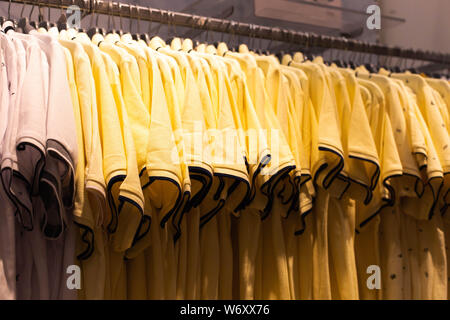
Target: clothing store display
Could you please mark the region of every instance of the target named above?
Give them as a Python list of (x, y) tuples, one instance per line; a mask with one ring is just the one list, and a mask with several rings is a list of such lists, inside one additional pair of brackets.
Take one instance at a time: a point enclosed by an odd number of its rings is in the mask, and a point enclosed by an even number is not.
[[(450, 81), (408, 72), (392, 72), (383, 68), (370, 73), (365, 66), (345, 67), (318, 57), (307, 59), (299, 52), (282, 56), (258, 53), (243, 43), (235, 51), (225, 43), (195, 45), (191, 39), (174, 38), (168, 43), (156, 35), (146, 41), (127, 32), (88, 33), (70, 28), (38, 28), (23, 34), (7, 21), (0, 33), (0, 204), (0, 299), (329, 299), (350, 300), (413, 299), (448, 299), (450, 294), (448, 252), (450, 233)], [(80, 288), (69, 287), (70, 267), (80, 266)], [(374, 274), (381, 287), (370, 286)]]

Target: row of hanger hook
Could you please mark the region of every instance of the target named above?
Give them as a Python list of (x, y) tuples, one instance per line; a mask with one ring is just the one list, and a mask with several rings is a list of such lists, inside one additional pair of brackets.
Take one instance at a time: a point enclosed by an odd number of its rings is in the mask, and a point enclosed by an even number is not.
[[(380, 61), (382, 56), (386, 58), (385, 63), (390, 62), (395, 58), (393, 52), (399, 48), (389, 48), (387, 55), (370, 51), (364, 52), (360, 49), (367, 45), (359, 41), (349, 40), (345, 38), (335, 38), (299, 32), (291, 32), (288, 30), (277, 28), (273, 28), (269, 29), (255, 24), (244, 24), (249, 28), (246, 32), (246, 36), (249, 40), (249, 46), (255, 49), (255, 43), (258, 42), (258, 46), (261, 50), (264, 38), (269, 41), (266, 50), (270, 51), (272, 44), (275, 40), (275, 34), (281, 34), (282, 42), (288, 43), (288, 47), (287, 51), (291, 51), (295, 46), (301, 47), (306, 51), (318, 45), (323, 46), (326, 40), (330, 45), (330, 50), (344, 53), (350, 51), (352, 60), (368, 57), (370, 63), (373, 55), (378, 56), (377, 61)], [(80, 1), (83, 1), (84, 5), (82, 9), (87, 15), (91, 15), (90, 28), (94, 27), (94, 19), (97, 27), (100, 14), (95, 10), (102, 4), (107, 3), (106, 14), (103, 9), (102, 13), (108, 16), (107, 24), (109, 30), (115, 30), (116, 25), (115, 18), (118, 14), (121, 33), (123, 29), (123, 7), (128, 8), (129, 30), (131, 32), (133, 21), (137, 19), (137, 31), (140, 35), (141, 19), (141, 10), (145, 9), (149, 25), (147, 34), (158, 34), (164, 22), (167, 26), (169, 37), (177, 36), (176, 23), (176, 13), (168, 10), (157, 10), (150, 8), (144, 8), (137, 5), (111, 1), (99, 0), (70, 0), (70, 5), (80, 4)], [(210, 28), (211, 21), (222, 23), (224, 25), (218, 28), (221, 34), (220, 42), (223, 42), (225, 34), (229, 34), (229, 43), (240, 43), (241, 32), (236, 32), (237, 28), (242, 25), (240, 22), (203, 17), (192, 15), (191, 18), (192, 21), (191, 28), (202, 29), (205, 33), (205, 42), (209, 42)], [(41, 1), (23, 0), (20, 16), (23, 17), (26, 4), (31, 5), (29, 16), (30, 21), (35, 8), (33, 7), (38, 6), (38, 19), (40, 23), (44, 20), (44, 15), (41, 7), (45, 5), (48, 9), (47, 18), (50, 23), (51, 17), (51, 7), (59, 5), (54, 1)], [(414, 50), (411, 50), (411, 57), (405, 57), (401, 58), (397, 57), (400, 61), (401, 68), (407, 69), (414, 67), (416, 62)], [(154, 30), (151, 29), (152, 25), (154, 12), (158, 12), (161, 16), (158, 27)], [(8, 7), (8, 20), (11, 20), (11, 5), (13, 1), (9, 0)], [(66, 1), (60, 0), (61, 13), (63, 14), (63, 8)], [(262, 33), (263, 28), (270, 34), (264, 37)], [(114, 14), (114, 6), (118, 6), (118, 13)], [(351, 46), (360, 46), (359, 50), (355, 51)], [(332, 47), (334, 41), (336, 48)], [(411, 62), (408, 67), (408, 60)], [(448, 60), (443, 62), (448, 64)], [(132, 11), (136, 12), (135, 16)]]

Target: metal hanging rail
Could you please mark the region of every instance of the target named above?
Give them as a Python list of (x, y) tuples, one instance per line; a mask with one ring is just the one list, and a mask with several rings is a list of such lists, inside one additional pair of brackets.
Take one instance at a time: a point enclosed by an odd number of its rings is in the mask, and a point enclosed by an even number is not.
[(137, 19), (171, 25), (231, 34), (238, 36), (244, 36), (284, 42), (309, 48), (316, 47), (352, 51), (385, 56), (397, 57), (414, 60), (430, 61), (450, 66), (450, 54), (446, 54), (421, 50), (407, 49), (364, 42), (351, 39), (319, 35), (291, 30), (239, 22), (164, 10), (111, 1), (97, 0), (0, 0), (2, 1), (56, 8), (66, 8), (72, 5), (77, 5), (86, 14), (101, 14), (120, 17), (128, 19)]

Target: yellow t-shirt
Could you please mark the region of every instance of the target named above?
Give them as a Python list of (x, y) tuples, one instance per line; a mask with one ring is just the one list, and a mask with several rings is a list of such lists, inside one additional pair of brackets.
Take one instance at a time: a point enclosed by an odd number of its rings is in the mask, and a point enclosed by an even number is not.
[[(213, 202), (218, 202), (215, 208), (207, 214), (208, 225), (202, 224), (201, 234), (202, 240), (200, 244), (202, 257), (201, 264), (205, 269), (202, 273), (202, 298), (216, 298), (225, 299), (234, 297), (232, 290), (233, 278), (233, 264), (235, 260), (232, 249), (231, 228), (231, 218), (230, 213), (241, 214), (240, 209), (247, 199), (250, 188), (249, 178), (242, 155), (242, 147), (239, 142), (231, 106), (232, 98), (226, 88), (226, 67), (221, 59), (207, 54), (202, 56), (200, 61), (205, 61), (208, 65), (206, 71), (211, 67), (211, 76), (215, 75), (218, 79), (214, 82), (210, 81), (210, 86), (216, 86), (217, 98), (211, 105), (213, 116), (216, 121), (214, 130), (216, 134), (212, 136), (216, 142), (214, 146), (214, 160), (213, 164), (215, 179), (210, 192), (201, 205), (202, 217)], [(213, 235), (214, 230), (219, 231), (219, 237)], [(220, 261), (220, 268), (213, 262)], [(221, 251), (214, 251), (214, 247), (219, 247)], [(209, 279), (216, 279), (214, 283)]]
[[(337, 179), (344, 165), (344, 153), (341, 141), (341, 134), (337, 106), (330, 85), (330, 78), (318, 64), (312, 63), (299, 63), (292, 61), (289, 66), (302, 69), (307, 75), (310, 81), (309, 92), (316, 122), (312, 124), (311, 136), (311, 158), (312, 174), (317, 185), (315, 203), (311, 214), (305, 217), (302, 237), (306, 239), (305, 245), (300, 253), (303, 257), (298, 259), (311, 259), (313, 272), (311, 288), (312, 293), (305, 292), (304, 294), (311, 295), (313, 299), (331, 299), (332, 295), (330, 277), (330, 272), (328, 248), (328, 208), (331, 195), (326, 191), (332, 184), (342, 191), (345, 191), (344, 184)], [(307, 265), (302, 265), (305, 269), (310, 267)]]
[[(350, 182), (357, 181), (351, 177), (364, 181), (366, 191), (370, 189), (368, 177), (364, 177), (360, 170), (355, 172), (356, 165), (365, 165), (356, 161), (351, 162), (349, 148), (350, 141), (349, 136), (349, 132), (352, 128), (351, 121), (354, 105), (347, 88), (347, 83), (345, 78), (337, 69), (326, 67), (320, 59), (316, 59), (315, 62), (323, 71), (327, 79), (329, 89), (337, 109), (339, 116), (339, 124), (341, 128), (341, 138), (344, 154), (344, 166), (340, 174), (339, 178), (344, 182), (349, 179), (349, 186), (343, 188), (338, 184), (333, 184), (330, 189), (331, 192), (328, 207), (327, 220), (327, 228), (329, 243), (329, 257), (331, 292), (332, 299), (358, 299), (358, 290), (356, 266), (354, 251), (354, 245), (355, 201), (349, 197), (354, 197), (361, 201), (365, 198), (361, 196), (355, 197), (359, 193), (352, 190), (358, 189)], [(367, 120), (363, 118), (360, 124), (362, 128), (367, 127), (369, 132)], [(359, 158), (361, 158), (362, 151), (359, 147)], [(366, 151), (364, 154), (371, 153)]]
[[(408, 106), (414, 109), (416, 117), (424, 136), (427, 147), (427, 159), (426, 168), (422, 168), (423, 178), (426, 183), (424, 194), (416, 202), (414, 207), (407, 201), (402, 202), (402, 209), (404, 213), (420, 219), (431, 219), (427, 221), (412, 221), (406, 224), (406, 242), (408, 247), (413, 249), (407, 252), (407, 257), (409, 261), (412, 279), (411, 284), (412, 294), (414, 298), (426, 299), (443, 299), (447, 298), (447, 285), (446, 276), (447, 268), (445, 260), (445, 242), (442, 232), (443, 227), (437, 204), (437, 195), (440, 190), (443, 178), (443, 170), (437, 152), (438, 144), (435, 144), (432, 138), (431, 129), (425, 122), (425, 118), (420, 110), (418, 97), (411, 88), (404, 87), (405, 94), (408, 98), (409, 103)], [(403, 82), (398, 85), (403, 86)], [(404, 220), (408, 220), (407, 216)]]
[[(391, 122), (393, 132), (398, 151), (403, 169), (403, 176), (399, 178), (400, 182), (398, 186), (400, 190), (396, 190), (398, 197), (405, 197), (416, 198), (423, 193), (424, 188), (419, 169), (419, 163), (418, 158), (414, 156), (406, 118), (403, 110), (401, 98), (399, 94), (399, 88), (394, 81), (386, 76), (375, 74), (368, 75), (359, 72), (358, 77), (374, 82), (381, 90), (385, 97), (386, 112)], [(423, 147), (415, 151), (418, 153), (424, 153)]]
[[(139, 101), (136, 92), (133, 96), (133, 85), (131, 82), (131, 74), (127, 74), (128, 69), (127, 67), (128, 61), (114, 60), (107, 52), (117, 54), (108, 43), (102, 43), (99, 49), (105, 48), (102, 55), (111, 87), (112, 94), (114, 99), (120, 121), (127, 161), (127, 171), (126, 176), (119, 188), (120, 192), (119, 201), (119, 219), (116, 231), (113, 238), (118, 237), (118, 245), (115, 249), (120, 252), (128, 249), (132, 246), (143, 215), (144, 201), (139, 174), (145, 166), (145, 159), (139, 161), (138, 157), (142, 152), (136, 152), (135, 144), (140, 140), (133, 140), (133, 136), (137, 135), (137, 124), (131, 120), (137, 118), (136, 110), (143, 110), (139, 107), (135, 106), (133, 102)], [(148, 118), (148, 113), (143, 113), (143, 118)], [(119, 233), (119, 228), (123, 228), (123, 234)], [(124, 54), (123, 59), (126, 60), (125, 52), (120, 52)], [(108, 47), (112, 51), (107, 51)], [(144, 137), (148, 136), (147, 132)]]
[(247, 200), (247, 206), (255, 197), (257, 187), (262, 190), (267, 194), (266, 187), (268, 186), (266, 183), (271, 176), (267, 174), (263, 174), (262, 170), (269, 164), (271, 157), (270, 150), (267, 141), (267, 135), (264, 131), (252, 101), (245, 75), (238, 62), (234, 59), (225, 57), (221, 59), (225, 64), (227, 68), (228, 77), (225, 78), (226, 86), (230, 97), (231, 107), (241, 146), (246, 146), (244, 155), (248, 170), (251, 182), (251, 189), (249, 197)]
[[(174, 60), (146, 46), (145, 50), (152, 67), (152, 76), (154, 80), (152, 80), (155, 86), (158, 86), (158, 82), (161, 81), (165, 94), (166, 102), (165, 104), (168, 110), (172, 132), (178, 154), (178, 162), (180, 169), (179, 176), (183, 198), (180, 196), (177, 206), (170, 209), (174, 214), (172, 220), (176, 229), (176, 237), (178, 237), (180, 232), (179, 226), (182, 216), (180, 212), (183, 208), (183, 205), (191, 193), (191, 184), (186, 157), (186, 149), (185, 142), (183, 138), (183, 130), (180, 110), (180, 106), (174, 80), (169, 62)], [(157, 91), (153, 90), (152, 93), (155, 97), (156, 101), (162, 96)], [(164, 105), (164, 101), (160, 102)]]
[[(301, 157), (300, 164), (301, 174), (300, 178), (299, 205), (300, 212), (304, 215), (311, 211), (313, 200), (315, 193), (312, 181), (311, 164), (311, 151), (313, 138), (311, 132), (317, 124), (309, 91), (310, 82), (305, 72), (298, 68), (291, 66), (289, 70), (295, 71), (300, 82), (301, 88), (300, 106), (296, 106), (295, 114), (297, 114), (296, 121), (299, 124), (301, 132), (299, 133), (301, 150), (299, 151)], [(289, 65), (292, 63), (292, 58), (286, 57), (283, 63)], [(301, 226), (297, 233), (300, 234), (303, 230), (305, 226)], [(296, 94), (298, 94), (299, 90), (296, 90)]]
[(386, 106), (384, 94), (381, 90), (374, 82), (358, 78), (358, 83), (370, 93), (370, 99), (365, 103), (365, 108), (375, 142), (376, 147), (380, 161), (380, 179), (373, 193), (372, 201), (367, 205), (358, 206), (356, 220), (356, 229), (361, 232), (361, 229), (373, 218), (378, 214), (382, 207), (391, 204), (395, 199), (391, 184), (391, 178), (401, 176), (402, 174), (402, 166), (395, 141), (390, 119), (386, 112)]
[[(203, 67), (207, 86), (210, 93), (212, 113), (215, 120), (215, 127), (210, 129), (210, 137), (213, 141), (213, 168), (215, 176), (221, 177), (227, 186), (224, 191), (232, 191), (227, 198), (227, 203), (231, 211), (239, 209), (248, 195), (250, 188), (249, 178), (245, 164), (244, 157), (242, 157), (244, 147), (240, 143), (236, 125), (233, 116), (231, 103), (233, 103), (226, 86), (228, 80), (226, 76), (226, 66), (218, 57), (208, 54), (203, 54), (196, 52), (192, 52), (188, 55), (198, 56)], [(218, 187), (217, 185), (213, 185), (211, 191), (216, 192)]]
[[(348, 146), (349, 176), (350, 180), (357, 183), (352, 183), (348, 190), (349, 196), (358, 201), (362, 201), (367, 205), (372, 198), (372, 193), (378, 182), (380, 171), (380, 162), (376, 146), (372, 132), (361, 96), (360, 86), (357, 81), (352, 71), (348, 69), (338, 69), (344, 78), (348, 94), (350, 106), (350, 112), (346, 137)], [(359, 191), (357, 186), (362, 184), (367, 191), (364, 197), (361, 189)]]
[(71, 51), (73, 58), (73, 68), (72, 72), (74, 84), (71, 88), (75, 90), (73, 102), (78, 108), (79, 130), (81, 145), (79, 154), (82, 158), (77, 167), (77, 173), (83, 176), (78, 181), (77, 193), (83, 193), (82, 208), (78, 209), (75, 204), (75, 217), (78, 216), (77, 210), (82, 210), (83, 216), (89, 217), (90, 223), (86, 229), (86, 223), (84, 218), (77, 222), (80, 227), (80, 234), (78, 245), (78, 258), (82, 267), (83, 276), (82, 289), (79, 293), (79, 297), (90, 299), (103, 299), (104, 295), (106, 271), (103, 239), (104, 233), (102, 229), (103, 217), (106, 211), (106, 189), (103, 172), (102, 155), (94, 81), (89, 57), (78, 42), (61, 40), (59, 42)]
[[(268, 143), (271, 150), (272, 160), (266, 170), (270, 177), (269, 184), (269, 199), (274, 197), (274, 189), (281, 177), (285, 176), (284, 183), (285, 187), (282, 193), (278, 195), (283, 198), (282, 203), (289, 202), (295, 194), (295, 188), (292, 187), (292, 182), (287, 175), (297, 167), (297, 170), (301, 170), (299, 165), (296, 163), (294, 153), (299, 152), (291, 147), (299, 145), (293, 117), (289, 105), (293, 103), (288, 86), (288, 81), (281, 70), (280, 66), (276, 60), (272, 57), (262, 56), (256, 56), (255, 59), (259, 69), (255, 75), (254, 81), (250, 82), (255, 102), (255, 106), (264, 106), (264, 109), (259, 107), (257, 109), (258, 114), (266, 130), (270, 131)], [(260, 91), (259, 87), (265, 86), (266, 92)], [(264, 82), (264, 84), (258, 84), (258, 82)]]
[[(427, 83), (435, 90), (435, 98), (441, 112), (447, 131), (450, 132), (450, 111), (450, 86), (449, 82), (444, 80), (438, 79), (427, 79)], [(440, 202), (439, 207), (442, 214), (447, 217), (449, 216), (445, 214), (450, 203), (450, 195), (448, 186), (450, 177), (450, 174), (446, 171), (444, 171), (444, 184), (442, 189), (440, 193)]]
[(149, 69), (147, 57), (144, 50), (137, 42), (132, 39), (130, 34), (126, 34), (121, 37), (121, 41), (116, 42), (115, 44), (120, 47), (124, 49), (135, 58), (138, 65), (139, 71), (141, 88), (140, 89), (141, 98), (144, 105), (148, 107), (150, 103), (150, 96), (151, 92), (149, 89)]
[(88, 56), (81, 45), (75, 41), (63, 40), (59, 42), (70, 51), (73, 57), (75, 70), (74, 75), (76, 79), (80, 110), (83, 128), (83, 137), (85, 146), (86, 172), (86, 188), (89, 194), (90, 199), (97, 215), (96, 222), (97, 227), (103, 223), (103, 212), (106, 202), (106, 188), (102, 163), (102, 148), (99, 130), (98, 113), (97, 108), (95, 86), (92, 70)]
[(239, 62), (246, 76), (250, 96), (263, 129), (267, 131), (267, 136), (269, 149), (273, 149), (271, 161), (265, 169), (267, 174), (272, 181), (276, 180), (276, 176), (282, 173), (287, 173), (294, 168), (294, 159), (287, 140), (288, 136), (288, 113), (287, 80), (282, 74), (279, 67), (272, 59), (258, 56), (254, 56), (249, 53), (240, 53), (226, 52), (225, 57), (231, 56)]
[(207, 118), (203, 109), (203, 104), (207, 99), (202, 102), (202, 98), (198, 84), (194, 76), (188, 59), (183, 52), (172, 50), (161, 46), (157, 51), (172, 58), (171, 63), (172, 74), (175, 74), (175, 87), (177, 91), (179, 106), (179, 110), (184, 136), (183, 134), (186, 150), (186, 162), (189, 168), (189, 173), (191, 180), (191, 194), (190, 205), (197, 206), (205, 196), (212, 183), (213, 169), (212, 169), (210, 149), (207, 138)]
[(379, 87), (374, 83), (370, 81), (358, 78), (358, 81), (361, 86), (362, 94), (366, 90), (365, 106), (368, 118), (377, 149), (380, 162), (380, 180), (374, 191), (372, 200), (367, 206), (360, 202), (357, 203), (356, 214), (356, 223), (357, 233), (355, 239), (355, 251), (358, 274), (358, 282), (360, 299), (369, 300), (376, 300), (382, 298), (382, 290), (372, 290), (367, 287), (366, 283), (368, 275), (367, 268), (372, 265), (382, 266), (381, 255), (385, 256), (380, 250), (379, 232), (380, 220), (380, 214), (385, 215), (389, 207), (393, 205), (395, 198), (392, 185), (394, 177), (402, 175), (402, 168), (394, 138), (389, 117), (385, 110), (385, 100), (384, 95)]
[(111, 286), (111, 293), (114, 298), (123, 298), (128, 296), (126, 281), (127, 273), (124, 258), (126, 251), (135, 243), (137, 235), (143, 219), (144, 199), (140, 185), (138, 169), (132, 136), (120, 86), (119, 69), (110, 56), (103, 52), (101, 54), (104, 60), (111, 87), (112, 92), (117, 108), (126, 150), (127, 160), (127, 175), (119, 188), (118, 219), (116, 232), (111, 235), (109, 256), (110, 260)]
[[(317, 64), (310, 62), (301, 63), (293, 62), (289, 65), (298, 68), (306, 73), (310, 81), (309, 90), (309, 94), (314, 110), (314, 117), (317, 122), (317, 126), (312, 125), (312, 129), (317, 131), (311, 133), (312, 137), (311, 166), (314, 181), (326, 189), (328, 189), (332, 183), (342, 170), (344, 165), (344, 153), (341, 141), (341, 136), (337, 106), (330, 92), (327, 76)], [(336, 182), (342, 187), (348, 183)]]
[[(105, 65), (102, 55), (99, 49), (91, 43), (89, 38), (81, 34), (75, 39), (81, 43), (90, 60), (95, 84), (98, 115), (100, 137), (102, 142), (103, 160), (103, 171), (107, 188), (107, 196), (109, 207), (108, 214), (104, 216), (103, 225), (106, 230), (111, 233), (116, 231), (117, 227), (117, 206), (119, 195), (119, 186), (126, 176), (127, 162), (119, 117)], [(113, 289), (111, 285), (110, 258), (110, 250), (108, 242), (104, 241), (104, 250), (106, 262), (105, 272), (104, 297), (109, 298), (113, 297)]]
[[(367, 79), (379, 86), (385, 97), (386, 113), (391, 121), (394, 137), (402, 166), (403, 176), (389, 178), (390, 186), (395, 195), (393, 207), (385, 207), (380, 213), (379, 237), (380, 259), (380, 265), (382, 276), (382, 299), (409, 299), (411, 295), (411, 268), (407, 263), (409, 255), (408, 251), (406, 227), (402, 206), (402, 201), (414, 201), (424, 193), (424, 187), (419, 171), (420, 164), (423, 160), (424, 147), (421, 143), (420, 130), (410, 125), (413, 118), (409, 117), (405, 105), (405, 99), (396, 81), (386, 76), (372, 74), (368, 75), (358, 74), (358, 77)], [(417, 152), (415, 156), (413, 150)], [(416, 138), (412, 139), (415, 134)]]

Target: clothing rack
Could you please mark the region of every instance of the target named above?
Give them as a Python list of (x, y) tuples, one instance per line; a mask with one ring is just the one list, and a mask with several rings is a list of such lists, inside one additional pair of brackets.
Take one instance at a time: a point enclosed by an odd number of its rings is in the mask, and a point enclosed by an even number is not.
[(72, 5), (78, 5), (85, 15), (94, 14), (101, 14), (130, 19), (135, 19), (171, 25), (231, 34), (236, 35), (289, 43), (307, 48), (326, 48), (357, 52), (415, 60), (429, 61), (444, 65), (450, 65), (450, 54), (388, 46), (364, 42), (352, 39), (320, 35), (279, 28), (275, 28), (229, 20), (221, 19), (152, 8), (117, 2), (98, 0), (0, 0), (1, 1), (55, 8), (66, 8)]

